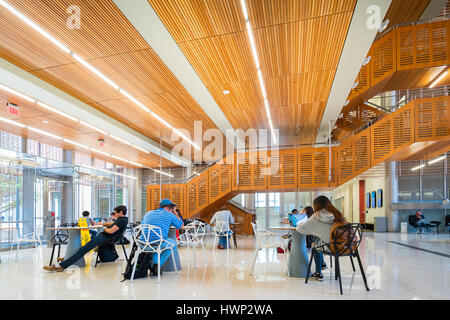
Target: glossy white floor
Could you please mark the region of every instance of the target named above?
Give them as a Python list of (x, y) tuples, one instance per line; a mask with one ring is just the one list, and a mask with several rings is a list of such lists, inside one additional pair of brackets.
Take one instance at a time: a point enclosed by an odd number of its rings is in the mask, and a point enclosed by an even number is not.
[[(101, 264), (96, 268), (89, 266), (80, 270), (67, 270), (61, 273), (48, 273), (42, 270), (42, 266), (47, 263), (51, 252), (50, 248), (40, 249), (28, 249), (20, 251), (15, 262), (15, 255), (2, 251), (0, 269), (0, 299), (253, 299), (407, 299), (450, 299), (450, 238), (448, 234), (418, 236), (411, 234), (398, 234), (366, 233), (361, 249), (362, 260), (372, 288), (370, 292), (365, 292), (360, 272), (353, 273), (348, 257), (342, 263), (344, 296), (338, 295), (338, 283), (332, 276), (333, 269), (324, 271), (324, 281), (305, 284), (303, 279), (286, 277), (284, 257), (273, 252), (261, 251), (255, 269), (254, 276), (248, 276), (253, 254), (253, 238), (238, 238), (239, 248), (228, 251), (210, 249), (212, 245), (212, 239), (207, 240), (206, 262), (203, 258), (201, 250), (197, 251), (197, 269), (194, 270), (186, 248), (181, 248), (180, 253), (183, 268), (177, 276), (173, 273), (164, 273), (158, 285), (156, 277), (135, 280), (135, 283), (121, 282), (124, 268), (124, 259), (115, 263)], [(389, 241), (398, 242), (436, 252), (445, 253), (447, 257), (395, 244)]]

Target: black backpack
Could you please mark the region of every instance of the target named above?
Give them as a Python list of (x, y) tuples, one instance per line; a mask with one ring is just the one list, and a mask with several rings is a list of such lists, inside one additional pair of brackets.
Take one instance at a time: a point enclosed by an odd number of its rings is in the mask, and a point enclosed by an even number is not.
[(121, 281), (129, 280), (131, 279), (131, 275), (134, 267), (134, 263), (138, 263), (137, 264), (134, 276), (134, 279), (148, 277), (148, 272), (151, 266), (152, 259), (150, 253), (141, 253), (138, 258), (138, 261), (136, 262), (134, 258), (137, 247), (136, 243), (133, 243), (133, 247), (128, 260), (125, 272), (123, 273), (124, 279)]
[(116, 261), (119, 257), (117, 253), (115, 248), (115, 244), (112, 242), (109, 241), (99, 244), (98, 249), (98, 255), (101, 262), (103, 263)]

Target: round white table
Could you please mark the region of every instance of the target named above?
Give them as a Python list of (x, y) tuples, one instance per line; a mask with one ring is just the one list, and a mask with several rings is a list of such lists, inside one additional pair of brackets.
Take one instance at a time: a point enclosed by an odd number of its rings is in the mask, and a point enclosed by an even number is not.
[(297, 277), (302, 278), (306, 277), (309, 261), (306, 245), (306, 236), (297, 232), (295, 227), (289, 226), (282, 226), (278, 227), (268, 228), (275, 231), (291, 231), (291, 238), (292, 240), (290, 253), (288, 259), (288, 263), (289, 273), (290, 277)]

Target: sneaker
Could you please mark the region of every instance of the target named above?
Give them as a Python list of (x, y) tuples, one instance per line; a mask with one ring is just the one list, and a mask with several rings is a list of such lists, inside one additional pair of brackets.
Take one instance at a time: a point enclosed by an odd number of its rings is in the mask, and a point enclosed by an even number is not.
[(316, 281), (323, 281), (323, 275), (320, 273), (313, 273), (312, 275), (311, 273), (310, 279)]
[(324, 270), (328, 269), (328, 266), (325, 264), (322, 265), (322, 270)]
[(63, 257), (58, 257), (57, 260), (57, 262), (61, 262), (65, 260), (64, 259)]
[(292, 236), (289, 234), (285, 234), (287, 235), (283, 235), (282, 238), (284, 239), (288, 239)]
[(65, 270), (61, 267), (57, 267), (54, 265), (50, 265), (52, 266), (45, 266), (42, 268), (46, 271), (53, 272), (61, 272)]

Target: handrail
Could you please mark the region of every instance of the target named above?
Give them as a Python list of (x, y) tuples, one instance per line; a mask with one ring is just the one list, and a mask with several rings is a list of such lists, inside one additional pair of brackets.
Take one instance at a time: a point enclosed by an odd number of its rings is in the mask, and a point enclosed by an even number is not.
[(229, 200), (228, 203), (232, 205), (237, 207), (243, 211), (244, 211), (249, 214), (255, 214), (256, 212), (256, 210), (255, 209), (251, 209), (245, 206), (238, 202), (233, 200)]

